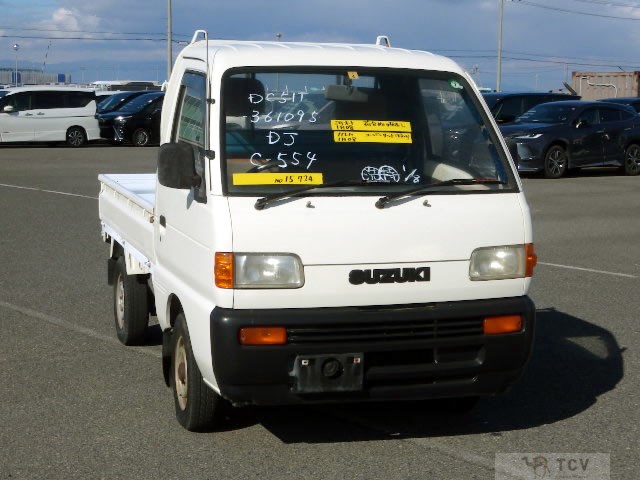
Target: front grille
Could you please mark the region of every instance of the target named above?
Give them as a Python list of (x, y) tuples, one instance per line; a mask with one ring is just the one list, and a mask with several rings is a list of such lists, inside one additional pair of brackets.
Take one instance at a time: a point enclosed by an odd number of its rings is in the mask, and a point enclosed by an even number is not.
[(327, 342), (335, 343), (364, 342), (408, 341), (417, 340), (433, 340), (482, 335), (483, 331), (483, 318), (465, 318), (463, 319), (433, 319), (417, 321), (390, 321), (379, 323), (368, 323), (363, 325), (353, 324), (338, 325), (334, 324), (321, 326), (316, 325), (307, 327), (291, 327), (287, 329), (288, 342), (294, 344), (309, 344)]

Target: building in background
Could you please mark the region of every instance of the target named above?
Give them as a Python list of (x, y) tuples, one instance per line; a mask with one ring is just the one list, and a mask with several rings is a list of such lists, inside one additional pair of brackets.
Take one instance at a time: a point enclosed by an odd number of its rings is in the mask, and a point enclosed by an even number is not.
[(583, 100), (596, 100), (606, 98), (637, 97), (640, 96), (640, 71), (633, 71), (631, 72), (573, 72), (572, 77), (572, 87)]
[[(17, 72), (18, 77), (17, 82), (20, 85), (46, 84), (50, 84), (54, 83), (59, 84), (66, 84), (71, 83), (71, 74), (44, 72), (36, 69), (19, 68)], [(16, 85), (16, 78), (15, 80), (16, 72), (14, 68), (0, 68), (0, 85)]]

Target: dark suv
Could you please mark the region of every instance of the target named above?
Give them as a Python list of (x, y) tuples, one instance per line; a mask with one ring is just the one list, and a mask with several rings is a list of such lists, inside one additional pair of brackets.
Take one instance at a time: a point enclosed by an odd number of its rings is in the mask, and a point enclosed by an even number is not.
[(578, 101), (557, 101), (538, 105), (521, 116), (513, 123), (500, 128), (520, 172), (531, 171), (542, 171), (547, 178), (559, 178), (569, 170), (587, 167), (619, 166), (626, 175), (636, 175), (640, 173), (640, 118), (631, 107), (614, 103)]
[(164, 92), (150, 92), (139, 96), (123, 105), (118, 111), (101, 113), (97, 115), (101, 137), (119, 143), (129, 142), (136, 146), (144, 146), (159, 142), (161, 114)]
[(119, 92), (111, 94), (97, 104), (97, 114), (118, 111), (127, 103), (131, 101), (135, 98), (149, 92), (141, 91), (127, 91), (123, 92)]
[(483, 97), (496, 120), (500, 124), (506, 124), (514, 122), (520, 115), (539, 104), (548, 102), (564, 100), (580, 100), (581, 96), (577, 95), (558, 93), (521, 92), (519, 93), (483, 93)]

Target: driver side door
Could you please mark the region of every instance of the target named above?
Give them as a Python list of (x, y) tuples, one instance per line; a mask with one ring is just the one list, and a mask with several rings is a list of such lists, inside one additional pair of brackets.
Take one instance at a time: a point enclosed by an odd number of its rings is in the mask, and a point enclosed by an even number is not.
[(599, 123), (599, 117), (597, 107), (591, 107), (584, 110), (574, 119), (572, 127), (574, 131), (571, 142), (571, 167), (578, 167), (601, 163), (604, 155), (603, 148), (601, 126)]
[[(0, 113), (0, 139), (4, 142), (29, 142), (34, 140), (34, 115), (33, 94), (29, 92), (23, 92), (10, 95), (5, 97)], [(4, 109), (10, 106), (13, 110), (8, 112)]]

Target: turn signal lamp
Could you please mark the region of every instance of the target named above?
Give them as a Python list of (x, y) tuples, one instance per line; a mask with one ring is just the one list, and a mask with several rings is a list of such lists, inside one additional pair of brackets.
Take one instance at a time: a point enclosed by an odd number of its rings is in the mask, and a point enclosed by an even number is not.
[(285, 327), (262, 327), (244, 327), (239, 330), (239, 341), (241, 345), (281, 345), (287, 343), (287, 335)]
[(215, 285), (220, 288), (228, 289), (232, 289), (234, 285), (234, 261), (233, 254), (228, 252), (215, 252), (215, 258), (214, 269)]
[(525, 245), (526, 261), (525, 277), (532, 277), (533, 275), (534, 268), (537, 264), (537, 255), (534, 250), (534, 244), (530, 243)]
[(503, 315), (501, 316), (492, 316), (484, 318), (483, 327), (483, 333), (486, 335), (492, 335), (521, 332), (522, 328), (522, 317), (519, 315)]

